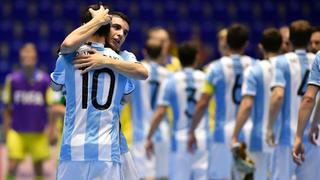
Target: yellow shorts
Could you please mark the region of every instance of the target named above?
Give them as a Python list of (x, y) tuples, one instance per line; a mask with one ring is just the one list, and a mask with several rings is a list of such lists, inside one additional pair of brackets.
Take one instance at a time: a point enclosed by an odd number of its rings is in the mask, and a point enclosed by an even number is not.
[(44, 133), (20, 133), (15, 131), (11, 129), (8, 133), (6, 143), (8, 151), (8, 155), (10, 159), (22, 160), (26, 157), (27, 153), (31, 155), (33, 161), (36, 162), (49, 159), (50, 157), (50, 147), (48, 139), (48, 136)]

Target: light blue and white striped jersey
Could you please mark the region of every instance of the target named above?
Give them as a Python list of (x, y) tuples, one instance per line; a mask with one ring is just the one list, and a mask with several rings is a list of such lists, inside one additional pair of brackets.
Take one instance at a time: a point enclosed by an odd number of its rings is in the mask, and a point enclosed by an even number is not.
[[(213, 141), (217, 143), (222, 143), (231, 144), (231, 138), (235, 124), (236, 117), (241, 100), (241, 88), (243, 80), (243, 74), (244, 70), (255, 63), (255, 60), (248, 56), (234, 55), (223, 57), (217, 61), (214, 62), (209, 66), (207, 76), (207, 82), (205, 83), (211, 84), (214, 88), (215, 92), (214, 96), (216, 100), (215, 120), (214, 133)], [(248, 122), (243, 129), (250, 125)], [(241, 141), (241, 135), (240, 138)]]
[(319, 86), (320, 86), (320, 53), (319, 51), (316, 55), (315, 59), (312, 65), (308, 82), (308, 84)]
[[(87, 161), (98, 161), (96, 160), (107, 161), (120, 162), (120, 156), (121, 150), (126, 150), (122, 143), (120, 148), (120, 142), (126, 143), (121, 135), (119, 129), (119, 115), (121, 107), (121, 100), (126, 91), (128, 78), (121, 74), (108, 68), (91, 71), (85, 74), (81, 75), (79, 70), (75, 69), (71, 61), (78, 54), (85, 54), (89, 49), (94, 48), (105, 55), (115, 59), (124, 60), (121, 56), (109, 48), (104, 49), (102, 44), (93, 43), (91, 46), (85, 45), (81, 46), (76, 53), (65, 55), (60, 55), (57, 61), (55, 71), (50, 75), (54, 82), (65, 86), (66, 96), (66, 113), (64, 123), (62, 142), (61, 147), (60, 160)], [(123, 57), (127, 59), (135, 59), (133, 54), (126, 52), (122, 52)]]
[[(183, 70), (173, 74), (161, 85), (159, 96), (159, 100), (158, 105), (163, 106), (168, 106), (172, 108), (173, 112), (173, 118), (171, 136), (171, 150), (176, 152), (178, 144), (177, 140), (181, 141), (186, 142), (188, 137), (188, 132), (191, 126), (192, 120), (192, 116), (194, 112), (197, 101), (200, 99), (201, 93), (201, 88), (203, 87), (205, 80), (205, 74), (199, 70), (195, 70), (191, 68), (184, 68)], [(197, 128), (195, 133), (197, 137), (201, 137), (203, 140), (207, 140), (209, 136), (209, 114), (210, 113), (206, 112), (201, 122)]]
[(249, 142), (248, 147), (251, 152), (271, 152), (271, 149), (266, 142), (266, 127), (268, 122), (269, 114), (269, 110), (271, 91), (271, 83), (273, 76), (273, 71), (271, 62), (276, 58), (272, 58), (269, 60), (263, 60), (250, 67), (245, 71), (244, 76), (244, 81), (242, 87), (242, 96), (248, 95), (250, 96), (254, 96), (254, 103), (251, 112), (252, 128), (249, 134)]
[[(284, 87), (284, 99), (281, 110), (281, 126), (279, 144), (288, 146), (292, 146), (294, 141), (294, 136), (298, 121), (298, 113), (302, 97), (306, 91), (307, 83), (311, 67), (315, 57), (315, 55), (311, 53), (308, 53), (304, 50), (295, 50), (295, 52), (291, 52), (279, 57), (275, 60), (274, 66), (275, 72), (274, 78), (272, 82), (272, 87)], [(305, 137), (306, 139), (306, 132)]]
[[(135, 90), (132, 94), (131, 107), (132, 120), (133, 126), (133, 143), (144, 141), (146, 137), (150, 128), (152, 118), (157, 105), (159, 89), (162, 82), (167, 78), (170, 73), (166, 68), (152, 61), (148, 62), (144, 61), (143, 64), (149, 72), (149, 76), (147, 80), (143, 81), (136, 81), (135, 86)], [(159, 127), (155, 133), (155, 141), (169, 140), (169, 127), (168, 120), (166, 119), (160, 122)]]

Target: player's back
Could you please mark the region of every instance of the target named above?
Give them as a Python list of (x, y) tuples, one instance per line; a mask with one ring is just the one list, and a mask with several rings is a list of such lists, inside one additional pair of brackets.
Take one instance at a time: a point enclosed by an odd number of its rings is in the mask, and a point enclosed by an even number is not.
[(253, 124), (252, 128), (250, 129), (249, 150), (252, 151), (261, 151), (270, 152), (271, 150), (266, 143), (266, 128), (269, 116), (269, 108), (271, 92), (271, 83), (273, 76), (272, 61), (274, 61), (276, 57), (269, 60), (263, 60), (258, 62), (254, 65), (249, 67), (245, 72), (244, 76), (244, 80), (242, 88), (242, 95), (254, 96), (254, 102), (251, 115), (251, 119)]
[(311, 53), (308, 53), (304, 50), (296, 50), (296, 51), (288, 53), (284, 55), (277, 58), (274, 62), (275, 74), (274, 79), (272, 85), (273, 87), (277, 86), (284, 87), (284, 99), (281, 111), (281, 118), (282, 124), (280, 136), (280, 144), (286, 145), (290, 146), (293, 142), (294, 138), (294, 133), (296, 129), (298, 120), (298, 113), (302, 96), (303, 96), (306, 90), (308, 78), (310, 72), (311, 66), (315, 58), (315, 55)]
[(219, 60), (213, 63), (209, 67), (207, 77), (207, 81), (214, 86), (215, 91), (216, 105), (217, 103), (215, 114), (214, 140), (214, 141), (219, 142), (225, 142), (226, 140), (230, 140), (232, 134), (236, 116), (241, 100), (241, 89), (243, 78), (243, 73), (246, 68), (255, 63), (255, 60), (248, 56), (232, 55), (223, 57)]
[[(135, 90), (132, 95), (132, 101), (131, 106), (133, 126), (133, 142), (139, 142), (145, 139), (150, 127), (152, 117), (157, 105), (159, 89), (162, 83), (167, 77), (169, 75), (169, 71), (165, 68), (154, 62), (148, 62), (144, 61), (143, 64), (149, 72), (149, 76), (147, 80), (143, 81), (136, 81), (135, 86)], [(155, 135), (156, 139), (160, 140), (168, 136), (168, 132), (164, 132), (168, 130), (168, 122), (162, 121), (159, 128), (163, 130), (157, 131)]]
[(126, 77), (108, 68), (94, 70), (81, 75), (81, 71), (74, 68), (71, 60), (78, 54), (86, 54), (92, 47), (105, 55), (116, 59), (123, 60), (120, 56), (109, 48), (105, 49), (102, 44), (92, 44), (91, 46), (85, 45), (80, 47), (76, 53), (65, 55), (60, 55), (55, 70), (51, 76), (54, 82), (65, 86), (66, 96), (66, 113), (64, 122), (63, 137), (61, 147), (60, 160), (77, 160), (81, 161), (86, 160), (100, 160), (120, 162), (119, 127), (119, 114), (121, 106), (121, 102), (127, 81)]
[[(178, 140), (182, 141), (186, 141), (187, 139), (188, 132), (191, 126), (192, 120), (192, 115), (195, 109), (197, 102), (200, 98), (201, 94), (201, 90), (204, 84), (205, 80), (205, 75), (202, 71), (196, 70), (192, 68), (184, 68), (184, 69), (176, 73), (169, 77), (162, 87), (161, 92), (159, 96), (159, 104), (165, 104), (171, 107), (173, 112), (172, 132), (172, 144), (175, 145), (174, 141)], [(209, 117), (207, 111), (204, 116), (196, 130), (196, 135), (204, 140), (208, 137), (209, 131), (209, 127), (208, 123)]]

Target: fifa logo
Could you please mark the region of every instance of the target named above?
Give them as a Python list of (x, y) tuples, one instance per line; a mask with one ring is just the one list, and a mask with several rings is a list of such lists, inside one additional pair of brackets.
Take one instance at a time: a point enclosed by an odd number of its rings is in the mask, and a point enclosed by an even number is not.
[(38, 91), (24, 91), (18, 90), (14, 92), (14, 103), (18, 104), (27, 105), (37, 105), (39, 106), (44, 105), (44, 101), (42, 93)]

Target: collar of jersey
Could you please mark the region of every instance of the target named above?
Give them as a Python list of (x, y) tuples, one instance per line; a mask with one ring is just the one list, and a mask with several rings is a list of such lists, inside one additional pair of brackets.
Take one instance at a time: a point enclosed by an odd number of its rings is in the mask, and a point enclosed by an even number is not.
[(295, 53), (300, 54), (305, 54), (306, 52), (306, 50), (304, 49), (298, 49), (294, 50)]
[(101, 43), (91, 42), (91, 47), (92, 47), (99, 51), (103, 51), (104, 49), (104, 45)]

